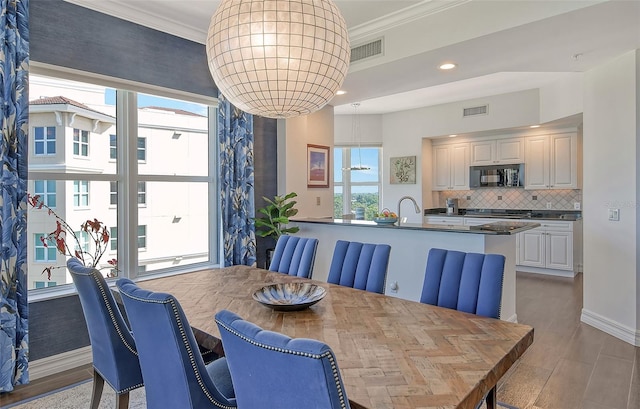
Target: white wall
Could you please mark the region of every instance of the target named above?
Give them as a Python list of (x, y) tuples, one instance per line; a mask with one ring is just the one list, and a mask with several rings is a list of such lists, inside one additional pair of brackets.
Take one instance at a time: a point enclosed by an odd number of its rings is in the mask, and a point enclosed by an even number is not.
[(583, 101), (582, 94), (584, 77), (583, 73), (571, 73), (561, 80), (540, 88), (539, 92), (540, 98), (540, 123), (545, 123), (554, 120), (571, 116), (583, 112)]
[[(312, 114), (289, 119), (279, 123), (278, 135), (279, 141), (279, 146), (285, 146), (284, 161), (279, 161), (279, 175), (284, 175), (284, 191), (279, 183), (278, 193), (283, 194), (294, 191), (298, 194), (296, 207), (299, 211), (298, 217), (333, 217), (333, 160), (334, 132), (334, 115), (332, 106), (327, 106)], [(329, 173), (329, 188), (307, 188), (307, 144), (326, 146), (330, 148)], [(316, 205), (319, 197), (320, 205)]]
[[(640, 90), (638, 79), (639, 51), (634, 51), (623, 55), (586, 73), (584, 95), (584, 136), (583, 145), (585, 185), (583, 189), (584, 213), (584, 304), (582, 320), (636, 345), (640, 345), (638, 309), (638, 161), (638, 94)], [(620, 221), (608, 221), (608, 208), (620, 208)]]

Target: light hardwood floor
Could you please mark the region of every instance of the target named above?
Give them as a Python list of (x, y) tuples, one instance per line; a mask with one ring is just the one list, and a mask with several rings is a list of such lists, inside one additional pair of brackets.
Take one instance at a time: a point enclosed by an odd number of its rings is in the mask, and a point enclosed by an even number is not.
[[(498, 400), (525, 409), (639, 409), (640, 403), (640, 349), (580, 322), (582, 303), (582, 274), (574, 279), (523, 273), (517, 273), (517, 310), (519, 322), (533, 326), (536, 330), (534, 343), (516, 365), (502, 379), (498, 388)], [(90, 365), (38, 380), (7, 394), (0, 394), (0, 407), (13, 403), (90, 378)]]

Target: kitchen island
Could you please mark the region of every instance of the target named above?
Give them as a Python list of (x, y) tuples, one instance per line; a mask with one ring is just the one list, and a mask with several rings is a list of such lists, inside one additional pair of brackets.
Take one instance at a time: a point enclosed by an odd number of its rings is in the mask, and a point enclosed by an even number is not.
[(368, 243), (389, 244), (391, 248), (388, 272), (385, 287), (385, 294), (419, 302), (422, 289), (428, 252), (432, 248), (439, 248), (469, 252), (502, 254), (506, 257), (505, 266), (501, 314), (501, 319), (516, 322), (517, 318), (515, 307), (515, 275), (516, 251), (515, 234), (538, 227), (540, 223), (514, 222), (500, 222), (477, 226), (452, 226), (421, 224), (377, 224), (371, 221), (344, 220), (338, 219), (294, 219), (292, 223), (301, 229), (296, 235), (317, 238), (319, 241), (312, 278), (326, 282), (336, 240), (358, 241)]

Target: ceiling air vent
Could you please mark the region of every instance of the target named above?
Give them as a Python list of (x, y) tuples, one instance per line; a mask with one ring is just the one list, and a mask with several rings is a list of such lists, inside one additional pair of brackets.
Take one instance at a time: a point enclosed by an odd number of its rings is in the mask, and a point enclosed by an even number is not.
[(463, 117), (467, 117), (481, 115), (487, 115), (488, 113), (488, 105), (482, 105), (484, 106), (471, 107), (467, 108), (463, 108)]
[(382, 54), (382, 38), (368, 43), (351, 48), (351, 56), (350, 61), (351, 63), (372, 57)]

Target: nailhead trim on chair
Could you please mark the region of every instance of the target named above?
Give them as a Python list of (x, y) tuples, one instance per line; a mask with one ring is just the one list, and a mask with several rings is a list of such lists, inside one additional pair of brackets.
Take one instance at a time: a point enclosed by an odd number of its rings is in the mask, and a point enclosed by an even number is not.
[(214, 405), (223, 409), (238, 409), (233, 406), (227, 406), (220, 403), (210, 394), (203, 381), (200, 372), (198, 371), (193, 352), (189, 345), (187, 336), (182, 322), (180, 318), (175, 300), (171, 298), (167, 300), (151, 300), (137, 297), (122, 293), (123, 295), (136, 300), (148, 303), (165, 304), (170, 303), (178, 325), (183, 343), (187, 350), (192, 368), (197, 380), (197, 381), (203, 392)]
[(345, 409), (346, 408), (344, 392), (343, 392), (341, 384), (339, 380), (338, 370), (333, 353), (329, 350), (322, 354), (313, 354), (276, 347), (260, 343), (243, 335), (216, 319), (217, 324), (221, 326), (231, 333), (251, 344), (261, 348), (278, 352), (295, 355), (307, 357), (307, 358), (318, 359), (328, 358), (330, 363), (334, 380), (339, 396), (341, 408)]
[(137, 350), (129, 344), (123, 335), (120, 327), (117, 322), (113, 311), (106, 295), (105, 289), (102, 285), (101, 281), (95, 276), (96, 273), (101, 274), (96, 270), (92, 270), (90, 274), (91, 276), (96, 282), (101, 293), (101, 295), (109, 313), (112, 322), (121, 340), (128, 350), (135, 355), (138, 356)]
[[(89, 274), (96, 282), (106, 307), (109, 313), (110, 318), (122, 342), (128, 350), (136, 356), (138, 356), (137, 350), (130, 345), (122, 334), (121, 329), (116, 319), (113, 311), (106, 295), (104, 287), (103, 288), (102, 283), (94, 274), (101, 274), (96, 270), (92, 270)], [(94, 367), (94, 368), (100, 375), (115, 391), (119, 395), (125, 393), (143, 386), (145, 383), (140, 383), (136, 385), (131, 386), (127, 388), (118, 390), (111, 384), (103, 374)], [(74, 274), (79, 274), (77, 273), (71, 273)]]

